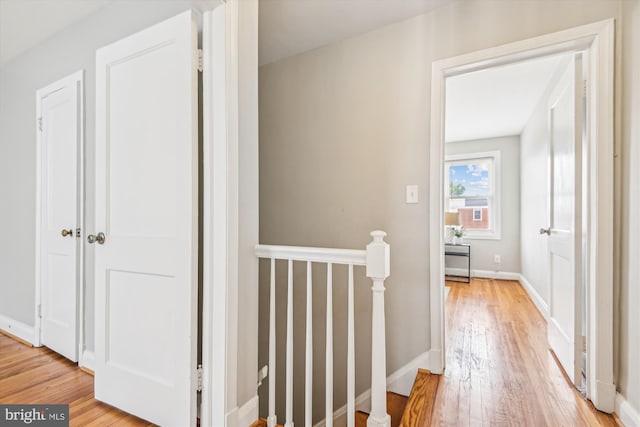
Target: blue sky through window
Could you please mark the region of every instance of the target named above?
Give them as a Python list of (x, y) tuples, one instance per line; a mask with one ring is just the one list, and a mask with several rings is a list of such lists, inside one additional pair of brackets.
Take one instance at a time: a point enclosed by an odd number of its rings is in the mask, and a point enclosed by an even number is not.
[(490, 194), (489, 181), (489, 160), (485, 161), (476, 161), (464, 164), (449, 165), (449, 182), (454, 186), (460, 184), (465, 187), (465, 192), (461, 195), (465, 197), (474, 196), (487, 196)]

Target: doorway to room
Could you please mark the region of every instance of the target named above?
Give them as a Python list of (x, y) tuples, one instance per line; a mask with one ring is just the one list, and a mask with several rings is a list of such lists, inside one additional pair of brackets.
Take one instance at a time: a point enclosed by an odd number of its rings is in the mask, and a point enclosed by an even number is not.
[[(476, 71), (564, 53), (586, 52), (584, 68), (588, 77), (586, 110), (587, 120), (585, 127), (587, 134), (584, 189), (586, 209), (589, 213), (585, 222), (587, 244), (584, 257), (577, 255), (580, 260), (585, 260), (589, 268), (585, 269), (586, 345), (588, 356), (586, 363), (586, 394), (601, 411), (612, 412), (615, 394), (612, 363), (606, 355), (606, 350), (612, 348), (611, 335), (612, 324), (611, 285), (612, 264), (611, 255), (612, 241), (611, 237), (612, 205), (604, 200), (611, 197), (613, 184), (612, 149), (613, 112), (611, 108), (613, 96), (611, 83), (613, 64), (612, 37), (613, 21), (605, 21), (436, 62), (433, 66), (432, 86), (431, 161), (431, 212), (435, 213), (430, 219), (431, 249), (431, 318), (432, 368), (438, 373), (444, 369), (446, 360), (444, 306), (444, 280), (444, 183), (446, 95), (447, 78)], [(559, 261), (559, 255), (550, 252), (548, 258), (550, 262), (549, 280), (572, 276), (577, 272)], [(536, 231), (564, 236), (565, 232), (553, 224), (563, 225), (561, 219), (556, 216), (550, 216), (552, 223), (536, 227)], [(561, 317), (568, 313), (576, 325), (576, 312), (554, 311), (554, 298), (559, 297), (550, 293), (548, 305), (551, 319), (556, 315), (561, 324), (565, 319)], [(565, 189), (559, 184), (550, 187), (557, 193), (558, 199), (552, 199), (550, 205), (566, 203)], [(581, 286), (572, 286), (573, 294), (560, 295), (563, 301), (572, 300), (580, 305)], [(549, 161), (551, 171), (561, 172), (564, 156), (558, 155), (558, 162)], [(582, 340), (569, 337), (572, 353), (583, 347)], [(549, 106), (552, 114), (559, 113), (564, 106), (561, 101)], [(582, 238), (583, 228), (578, 226), (574, 229), (575, 243)], [(584, 180), (574, 179), (575, 185), (582, 185)], [(572, 253), (576, 256), (579, 244), (575, 244)], [(571, 372), (574, 368), (565, 364), (565, 370)], [(573, 166), (582, 167), (582, 162), (576, 161)], [(559, 131), (554, 137), (560, 137), (563, 132)], [(561, 155), (562, 146), (553, 147), (558, 149)], [(558, 345), (553, 350), (560, 353)], [(579, 171), (575, 177), (581, 178)], [(574, 65), (574, 70), (581, 68)], [(579, 327), (572, 332), (580, 331)]]
[[(583, 147), (587, 140), (581, 124), (585, 121), (583, 52), (554, 55), (454, 76), (447, 79), (446, 92), (444, 182), (445, 236), (445, 284), (460, 292), (456, 299), (467, 294), (453, 283), (461, 281), (493, 291), (476, 293), (480, 307), (490, 302), (502, 282), (505, 287), (520, 283), (548, 324), (546, 330), (537, 331), (546, 336), (545, 348), (550, 348), (571, 381), (578, 389), (585, 390), (586, 379), (582, 343), (586, 334), (584, 263), (582, 254), (586, 245), (582, 231), (586, 220), (586, 211), (583, 207)], [(448, 333), (446, 348), (458, 354), (459, 333), (473, 341), (483, 338), (467, 333), (472, 330), (484, 336), (501, 329), (488, 321), (484, 334), (470, 317), (471, 324), (460, 323), (459, 311), (447, 312), (449, 305), (445, 302), (445, 321)], [(449, 358), (449, 362), (457, 364), (458, 360)], [(533, 329), (526, 336), (537, 334)], [(452, 236), (454, 232), (464, 238)], [(501, 341), (506, 337), (493, 337)]]

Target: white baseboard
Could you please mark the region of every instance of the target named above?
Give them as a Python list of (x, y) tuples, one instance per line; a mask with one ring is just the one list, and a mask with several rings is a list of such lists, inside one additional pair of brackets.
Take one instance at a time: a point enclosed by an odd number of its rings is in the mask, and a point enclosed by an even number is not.
[(35, 341), (35, 331), (34, 327), (21, 322), (0, 314), (0, 329), (12, 335), (33, 345)]
[[(387, 377), (387, 390), (407, 396), (409, 395), (419, 368), (428, 369), (431, 357), (430, 352), (427, 351), (414, 359)], [(355, 407), (357, 411), (370, 412), (371, 402), (371, 390), (369, 389), (364, 392), (355, 398)], [(334, 426), (341, 427), (347, 425), (347, 404), (335, 411), (333, 416), (334, 422)], [(324, 419), (313, 426), (315, 427), (323, 427), (327, 424)]]
[(95, 372), (95, 355), (93, 351), (87, 350), (85, 349), (82, 353), (79, 362), (79, 366), (87, 369), (93, 372)]
[(259, 416), (259, 399), (257, 395), (256, 395), (239, 408), (238, 413), (238, 426), (250, 426), (254, 421), (258, 420)]
[(259, 399), (257, 395), (250, 399), (241, 407), (236, 407), (226, 415), (226, 426), (232, 427), (236, 426), (241, 427), (248, 427), (259, 418)]
[[(496, 279), (511, 280), (517, 280), (520, 278), (520, 274), (518, 273), (499, 271), (481, 270), (477, 270), (473, 269), (475, 270), (471, 270), (471, 276), (476, 277)], [(445, 274), (449, 275), (462, 276), (467, 276), (467, 270), (462, 268), (445, 268)]]
[(549, 306), (530, 283), (523, 275), (520, 275), (519, 280), (525, 290), (529, 295), (532, 300), (540, 312), (547, 321), (549, 317)]
[(443, 353), (441, 349), (432, 349), (428, 352), (429, 356), (429, 362), (428, 367), (429, 371), (435, 374), (442, 374), (444, 370), (443, 359)]
[(626, 427), (640, 427), (640, 412), (635, 408), (618, 392), (615, 399), (615, 412), (624, 425)]

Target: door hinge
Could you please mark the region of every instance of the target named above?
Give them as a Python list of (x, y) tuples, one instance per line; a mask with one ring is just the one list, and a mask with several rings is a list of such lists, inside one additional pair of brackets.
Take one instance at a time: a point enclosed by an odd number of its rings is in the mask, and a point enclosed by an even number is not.
[(42, 132), (43, 130), (43, 121), (42, 117), (40, 117), (37, 119), (37, 123), (39, 131)]
[(196, 373), (196, 391), (200, 392), (203, 388), (203, 369), (201, 364), (197, 366)]
[(583, 97), (586, 97), (587, 95), (588, 86), (587, 85), (587, 80), (583, 80)]
[(586, 336), (582, 336), (582, 352), (586, 352), (587, 350), (587, 343)]
[(42, 316), (41, 308), (41, 304), (38, 304), (37, 307), (37, 314), (38, 318), (41, 318)]
[(202, 49), (198, 49), (198, 71), (201, 72), (203, 71), (203, 53)]

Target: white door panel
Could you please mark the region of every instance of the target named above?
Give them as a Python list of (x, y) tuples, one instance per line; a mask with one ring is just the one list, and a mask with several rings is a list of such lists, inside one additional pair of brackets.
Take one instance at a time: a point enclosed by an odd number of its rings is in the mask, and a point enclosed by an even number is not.
[(570, 63), (554, 89), (550, 98), (549, 113), (550, 146), (549, 217), (550, 226), (549, 243), (550, 279), (548, 337), (550, 347), (556, 355), (566, 373), (575, 385), (582, 386), (581, 317), (582, 313), (581, 265), (582, 259), (581, 233), (582, 229), (581, 169), (582, 125), (582, 67), (579, 53)]
[[(71, 76), (38, 91), (37, 96), (40, 119), (39, 173), (40, 201), (40, 238), (39, 271), (41, 315), (40, 340), (42, 344), (73, 361), (78, 361), (78, 270), (79, 247), (75, 234), (79, 223), (78, 197), (79, 189), (78, 170), (81, 133), (80, 111), (81, 105), (79, 81), (75, 76)], [(62, 236), (63, 229), (70, 231), (68, 235)]]
[(195, 17), (189, 11), (99, 50), (97, 54), (96, 176), (96, 232), (105, 232), (105, 244), (95, 246), (96, 316), (96, 398), (160, 425), (175, 426), (195, 425), (196, 418), (197, 268), (197, 49)]

